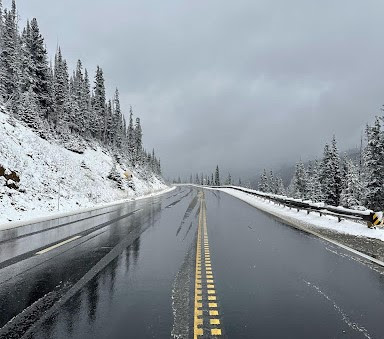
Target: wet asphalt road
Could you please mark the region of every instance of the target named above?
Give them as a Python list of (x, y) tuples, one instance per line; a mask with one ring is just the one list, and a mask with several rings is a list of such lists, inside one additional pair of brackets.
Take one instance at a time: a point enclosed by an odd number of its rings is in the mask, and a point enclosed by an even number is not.
[[(206, 213), (206, 240), (202, 235), (201, 242), (205, 247), (202, 260), (203, 300), (202, 309), (203, 337), (209, 337), (209, 306), (205, 301), (204, 282), (207, 266), (212, 265), (212, 285), (215, 290), (217, 318), (223, 337), (236, 338), (383, 338), (384, 276), (379, 268), (336, 246), (285, 225), (241, 201), (218, 191), (204, 190), (204, 197), (199, 189), (185, 186), (163, 195), (130, 203), (110, 215), (111, 223), (81, 234), (78, 239), (41, 255), (22, 249), (28, 241), (28, 237), (0, 246), (0, 338), (18, 338), (24, 336), (30, 338), (169, 338), (173, 335), (182, 338), (192, 338), (194, 333), (197, 237), (202, 218)], [(207, 264), (207, 252), (211, 263)]]

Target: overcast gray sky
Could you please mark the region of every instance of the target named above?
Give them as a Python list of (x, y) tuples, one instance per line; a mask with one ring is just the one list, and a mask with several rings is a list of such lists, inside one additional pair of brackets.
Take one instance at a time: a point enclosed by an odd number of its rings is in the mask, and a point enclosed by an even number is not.
[(51, 57), (58, 43), (72, 67), (80, 57), (93, 76), (97, 63), (104, 69), (110, 95), (115, 85), (120, 89), (123, 107), (127, 113), (131, 104), (142, 119), (146, 148), (155, 147), (163, 162), (163, 168), (166, 176), (188, 175), (197, 171), (211, 172), (218, 163), (224, 173), (228, 171), (246, 176), (263, 167), (277, 167), (283, 163), (320, 156), (325, 142), (329, 141), (335, 132), (341, 149), (357, 146), (365, 124), (372, 121), (384, 102), (384, 61), (383, 22), (384, 2), (380, 0), (289, 0), (185, 1), (153, 0), (42, 0), (24, 1), (18, 0), (18, 10), (22, 21), (37, 17)]

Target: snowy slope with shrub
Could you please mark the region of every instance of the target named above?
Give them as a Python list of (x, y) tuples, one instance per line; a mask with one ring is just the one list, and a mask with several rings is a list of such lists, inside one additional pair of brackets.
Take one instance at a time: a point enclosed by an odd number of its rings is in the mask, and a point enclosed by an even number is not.
[[(31, 130), (12, 118), (2, 110), (0, 114), (0, 224), (10, 221), (23, 220), (46, 215), (60, 210), (61, 212), (118, 200), (135, 197), (167, 188), (162, 179), (154, 174), (149, 168), (130, 168), (126, 160), (117, 158), (105, 149), (101, 148), (98, 142), (89, 143), (82, 154), (71, 151), (56, 142), (44, 140)], [(132, 179), (128, 181), (127, 174), (132, 173)]]

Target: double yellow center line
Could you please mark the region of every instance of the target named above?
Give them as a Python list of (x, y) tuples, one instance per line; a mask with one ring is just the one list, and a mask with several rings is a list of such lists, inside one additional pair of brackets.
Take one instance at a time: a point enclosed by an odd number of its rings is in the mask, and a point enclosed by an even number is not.
[[(211, 261), (208, 236), (206, 217), (206, 206), (203, 192), (200, 196), (200, 213), (199, 218), (197, 239), (196, 258), (195, 286), (194, 321), (194, 338), (205, 335), (218, 336), (222, 336), (222, 331), (220, 327), (221, 323), (219, 316), (218, 306)], [(201, 271), (204, 266), (204, 275)], [(204, 333), (204, 329), (208, 331), (208, 333)], [(203, 242), (204, 251), (203, 252), (202, 243)], [(204, 324), (204, 320), (206, 320), (206, 324)]]

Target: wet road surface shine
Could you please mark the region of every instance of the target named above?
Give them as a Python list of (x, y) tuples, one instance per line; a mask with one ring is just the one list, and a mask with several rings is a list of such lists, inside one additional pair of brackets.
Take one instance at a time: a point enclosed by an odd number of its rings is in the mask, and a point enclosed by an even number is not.
[[(384, 314), (384, 275), (380, 268), (335, 245), (287, 226), (252, 207), (222, 192), (180, 186), (175, 191), (126, 206), (112, 215), (101, 229), (95, 224), (95, 231), (67, 243), (54, 242), (39, 248), (43, 254), (17, 260), (0, 269), (0, 302), (0, 338), (18, 338), (28, 330), (28, 338), (82, 339), (101, 338), (170, 338), (200, 338), (224, 337), (233, 338), (383, 338), (382, 314)], [(27, 236), (19, 241), (28, 241)]]

